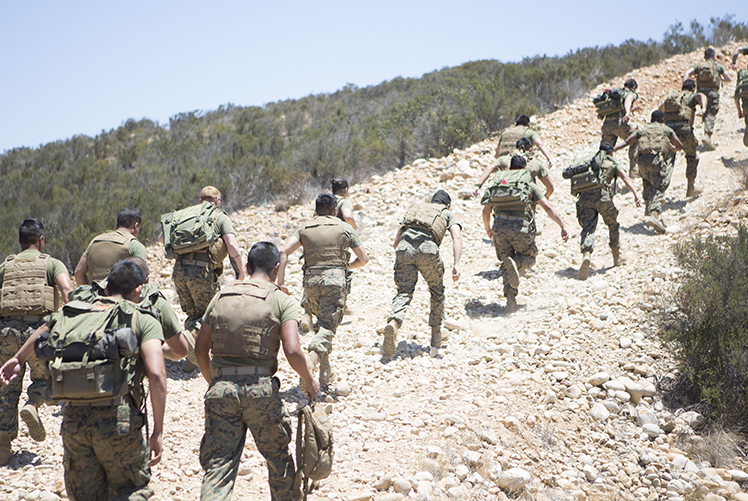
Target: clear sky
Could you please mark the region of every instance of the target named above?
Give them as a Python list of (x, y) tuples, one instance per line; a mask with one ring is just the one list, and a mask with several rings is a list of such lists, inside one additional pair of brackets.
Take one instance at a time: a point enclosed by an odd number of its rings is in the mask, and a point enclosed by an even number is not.
[(384, 0), (369, 3), (346, 1), (213, 1), (37, 1), (0, 0), (0, 152), (19, 146), (34, 146), (80, 134), (92, 136), (123, 124), (124, 120), (148, 118), (163, 124), (179, 112), (216, 109), (220, 104), (253, 105), (335, 91), (349, 82), (363, 88), (398, 76), (417, 77), (434, 70), (486, 58), (508, 62), (539, 54), (562, 55), (576, 48), (620, 43), (628, 39), (660, 39), (667, 28), (678, 19), (686, 25), (694, 18), (707, 25), (710, 17), (734, 13), (736, 21), (748, 21), (748, 2), (739, 0), (627, 2), (556, 1), (508, 2), (501, 0), (426, 1)]

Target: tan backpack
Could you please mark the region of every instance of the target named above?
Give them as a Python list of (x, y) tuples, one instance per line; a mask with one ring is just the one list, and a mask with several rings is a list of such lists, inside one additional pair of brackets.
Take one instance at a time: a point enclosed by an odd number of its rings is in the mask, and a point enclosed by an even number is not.
[(665, 122), (685, 122), (691, 125), (693, 118), (693, 109), (687, 104), (692, 93), (691, 91), (674, 91), (667, 95), (663, 104), (663, 110), (665, 114)]
[(333, 429), (331, 421), (323, 409), (315, 409), (313, 402), (298, 411), (298, 421), (296, 443), (297, 481), (301, 482), (304, 498), (318, 485), (318, 481), (328, 477), (332, 470), (334, 456), (333, 447)]
[(695, 68), (697, 77), (696, 82), (698, 90), (705, 89), (719, 89), (721, 82), (720, 76), (716, 62), (711, 60), (707, 61), (706, 60), (697, 64)]

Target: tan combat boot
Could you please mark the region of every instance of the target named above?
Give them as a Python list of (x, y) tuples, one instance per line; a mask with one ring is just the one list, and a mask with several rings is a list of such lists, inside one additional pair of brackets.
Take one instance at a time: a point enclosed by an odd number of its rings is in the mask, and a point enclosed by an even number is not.
[(509, 294), (506, 296), (507, 302), (507, 304), (506, 309), (507, 313), (512, 313), (516, 312), (519, 308), (518, 304), (516, 300), (516, 294)]
[(0, 440), (0, 465), (7, 465), (9, 461), (10, 451), (11, 453), (10, 441), (4, 440)]
[(436, 348), (440, 348), (442, 345), (442, 334), (440, 326), (436, 326), (431, 328), (431, 337), (430, 346)]
[(519, 287), (519, 274), (517, 266), (515, 261), (510, 257), (506, 257), (503, 262), (508, 284), (515, 289)]
[(333, 383), (334, 375), (333, 371), (332, 371), (329, 359), (329, 355), (325, 355), (320, 359), (319, 368), (319, 382), (322, 387), (329, 387)]
[(311, 332), (313, 329), (313, 319), (309, 313), (304, 312), (300, 317), (299, 326), (303, 333)]
[(397, 351), (396, 344), (396, 337), (398, 329), (398, 326), (395, 320), (391, 320), (386, 324), (384, 332), (384, 337), (382, 345), (382, 349), (383, 353), (387, 358), (394, 359), (396, 355)]
[(645, 222), (657, 232), (657, 233), (662, 234), (666, 233), (666, 229), (667, 229), (665, 225), (662, 221), (660, 215), (660, 211), (650, 211), (650, 215), (646, 218)]
[[(318, 353), (313, 351), (306, 355), (306, 362), (310, 372), (313, 374), (320, 360), (320, 357)], [(302, 393), (306, 393), (306, 387), (303, 378), (300, 377), (299, 382), (299, 388), (301, 389)]]
[(591, 261), (591, 251), (583, 251), (583, 258), (582, 263), (578, 272), (578, 277), (577, 275), (578, 280), (585, 280), (588, 278)]
[(29, 429), (29, 434), (34, 441), (41, 442), (45, 440), (46, 436), (46, 432), (44, 426), (39, 417), (38, 412), (38, 407), (44, 403), (40, 395), (35, 394), (30, 396), (28, 401), (22, 408), (20, 412), (21, 419), (25, 422)]
[(611, 252), (613, 257), (614, 267), (620, 266), (626, 263), (626, 258), (621, 255), (620, 248), (615, 247), (617, 248), (611, 248)]
[(698, 187), (695, 186), (695, 178), (690, 178), (686, 180), (688, 181), (687, 188), (686, 197), (693, 197), (697, 196), (703, 192), (702, 188)]
[(715, 147), (712, 142), (711, 134), (705, 134), (704, 138), (702, 138), (702, 144), (706, 150), (711, 151), (715, 150)]

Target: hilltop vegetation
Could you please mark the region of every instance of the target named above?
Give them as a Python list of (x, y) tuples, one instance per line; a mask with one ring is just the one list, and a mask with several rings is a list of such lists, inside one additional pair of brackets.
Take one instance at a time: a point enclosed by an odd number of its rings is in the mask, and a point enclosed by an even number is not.
[(415, 158), (440, 156), (483, 139), (511, 124), (518, 114), (549, 113), (587, 92), (592, 86), (642, 66), (651, 65), (671, 55), (690, 51), (701, 46), (748, 38), (748, 25), (729, 16), (713, 18), (706, 28), (693, 20), (687, 31), (680, 23), (670, 26), (662, 41), (627, 41), (620, 45), (580, 49), (561, 57), (536, 56), (511, 64), (488, 59), (436, 71), (417, 78), (398, 78), (362, 89), (351, 84), (336, 92), (267, 104), (262, 107), (243, 107), (229, 104), (209, 113), (196, 111), (177, 114), (165, 126), (147, 119), (126, 121), (123, 125), (94, 137), (80, 136), (43, 145), (38, 148), (17, 148), (0, 155), (2, 222), (6, 230), (0, 237), (0, 250), (3, 254), (18, 251), (16, 228), (24, 217), (40, 217), (47, 227), (47, 250), (72, 268), (92, 236), (114, 226), (115, 214), (124, 206), (137, 207), (144, 216), (141, 240), (153, 241), (159, 232), (158, 215), (179, 206), (195, 202), (200, 186), (214, 184), (223, 192), (228, 211), (280, 199), (293, 203), (304, 200), (335, 176), (344, 175), (354, 182), (374, 173), (401, 167)]

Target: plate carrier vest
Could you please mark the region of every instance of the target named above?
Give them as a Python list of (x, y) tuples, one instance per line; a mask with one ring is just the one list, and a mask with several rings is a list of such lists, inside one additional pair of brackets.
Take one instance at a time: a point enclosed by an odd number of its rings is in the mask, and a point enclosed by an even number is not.
[(88, 276), (89, 282), (106, 279), (114, 264), (129, 257), (129, 249), (130, 241), (136, 237), (125, 231), (110, 231), (95, 238), (89, 246), (87, 258), (88, 264)]
[(58, 298), (54, 287), (47, 285), (47, 264), (50, 256), (41, 252), (37, 257), (24, 257), (20, 258), (16, 255), (10, 255), (6, 257), (3, 285), (0, 295), (0, 317), (45, 315), (57, 309)]
[(510, 154), (516, 151), (516, 142), (520, 139), (524, 137), (529, 128), (528, 126), (516, 125), (508, 128), (501, 134), (498, 146), (499, 156)]
[(718, 71), (717, 63), (712, 60), (706, 60), (698, 63), (695, 68), (697, 77), (696, 82), (698, 91), (705, 90), (719, 90), (721, 83), (720, 75)]
[(665, 115), (664, 119), (666, 123), (672, 123), (676, 122), (691, 125), (693, 124), (694, 110), (688, 105), (688, 101), (693, 92), (685, 90), (671, 92), (665, 99), (663, 106), (663, 110)]
[(422, 203), (409, 208), (405, 215), (402, 225), (406, 227), (420, 229), (429, 232), (438, 246), (440, 246), (447, 229), (447, 219), (442, 215), (442, 211), (446, 210), (446, 206), (438, 203)]
[(344, 223), (339, 219), (331, 215), (317, 216), (300, 231), (300, 240), (303, 247), (304, 259), (304, 269), (311, 267), (321, 267), (346, 269), (348, 264), (349, 256), (348, 248), (349, 242), (345, 234)]
[(641, 127), (642, 133), (638, 141), (638, 153), (641, 155), (652, 155), (661, 154), (665, 157), (670, 149), (670, 140), (664, 135), (663, 130), (664, 125), (659, 123), (651, 123)]

